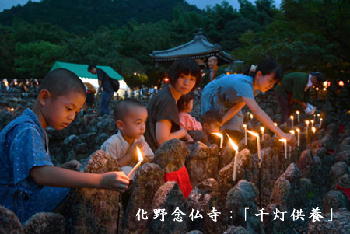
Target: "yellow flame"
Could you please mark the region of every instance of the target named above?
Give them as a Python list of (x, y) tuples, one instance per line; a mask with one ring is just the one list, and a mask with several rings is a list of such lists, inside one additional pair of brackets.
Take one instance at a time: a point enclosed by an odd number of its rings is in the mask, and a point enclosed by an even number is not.
[(315, 133), (316, 131), (316, 127), (312, 127), (312, 132)]
[(320, 117), (320, 114), (317, 114), (317, 117)]
[(289, 131), (291, 134), (295, 134), (295, 132), (296, 131), (293, 130)]
[(313, 125), (314, 121), (314, 120), (310, 120), (310, 121)]
[(298, 128), (296, 128), (296, 132), (300, 132), (300, 129)]
[(274, 125), (277, 126), (277, 123), (274, 122)]
[(238, 152), (238, 147), (234, 142), (229, 136), (227, 133), (227, 135), (229, 143), (232, 147), (234, 150)]
[(138, 160), (139, 162), (143, 161), (143, 158), (142, 153), (139, 147), (136, 146), (137, 156), (138, 154)]
[(279, 141), (284, 142), (286, 142), (286, 139), (285, 138), (281, 138), (280, 140), (279, 138)]
[(259, 134), (255, 133), (257, 132), (252, 131), (248, 131), (248, 133), (255, 136), (255, 137), (259, 137)]
[(263, 131), (264, 133), (264, 127), (260, 127), (262, 133)]
[(249, 115), (251, 120), (252, 119), (254, 118), (254, 115), (252, 114)]
[(309, 125), (310, 121), (309, 120), (305, 120), (306, 125)]
[(299, 110), (296, 110), (296, 114), (299, 115), (300, 114)]
[(292, 119), (293, 121), (294, 118), (293, 114), (292, 116), (291, 114), (290, 119)]
[(245, 128), (247, 128), (247, 124), (243, 124), (243, 128), (247, 129)]
[(212, 133), (210, 133), (220, 138), (224, 137), (223, 136), (221, 133), (216, 132)]

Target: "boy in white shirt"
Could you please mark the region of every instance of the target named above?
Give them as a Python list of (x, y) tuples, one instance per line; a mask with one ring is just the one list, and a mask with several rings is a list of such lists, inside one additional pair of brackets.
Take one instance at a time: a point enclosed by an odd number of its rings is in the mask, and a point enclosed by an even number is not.
[(143, 161), (148, 161), (153, 159), (154, 155), (143, 135), (145, 131), (145, 122), (148, 116), (147, 108), (137, 101), (129, 98), (128, 100), (120, 101), (117, 105), (114, 111), (114, 118), (116, 126), (119, 130), (118, 133), (111, 136), (102, 144), (101, 149), (108, 153), (113, 157), (118, 160), (119, 164), (122, 168), (121, 169), (127, 174), (138, 161), (136, 146), (140, 148), (143, 157)]

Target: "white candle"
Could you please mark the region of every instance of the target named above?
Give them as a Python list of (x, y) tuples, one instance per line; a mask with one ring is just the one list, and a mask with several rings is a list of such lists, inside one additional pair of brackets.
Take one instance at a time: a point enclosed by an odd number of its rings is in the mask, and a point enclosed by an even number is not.
[(300, 121), (299, 114), (300, 114), (299, 110), (296, 110), (297, 120), (299, 124)]
[(308, 145), (308, 129), (310, 121), (309, 120), (305, 120), (306, 128), (305, 127), (306, 141)]
[(320, 127), (322, 124), (322, 120), (324, 119), (320, 118)]
[(286, 160), (287, 158), (287, 140), (284, 138), (278, 140), (284, 143), (285, 158)]
[(247, 124), (243, 124), (243, 126), (245, 133), (245, 145), (247, 145)]
[(311, 127), (315, 126), (314, 125), (314, 120), (310, 120), (311, 124)]
[(294, 116), (292, 115), (290, 116), (291, 122), (291, 128), (294, 128)]
[(257, 133), (252, 131), (248, 131), (248, 133), (256, 137), (257, 139), (257, 151), (259, 162), (259, 168), (261, 168), (262, 159), (261, 154), (261, 146), (259, 133), (258, 135)]
[(234, 163), (233, 168), (233, 182), (237, 181), (236, 180), (237, 174), (237, 157), (239, 156), (238, 151), (238, 147), (231, 138), (230, 138), (227, 134), (229, 143), (231, 146), (235, 151)]
[(300, 129), (298, 128), (296, 128), (297, 136), (297, 145), (299, 148), (300, 144)]
[(220, 147), (219, 145), (220, 149), (222, 149), (223, 143), (223, 135), (220, 133), (213, 133), (211, 134), (215, 135), (220, 138)]
[(138, 156), (138, 162), (135, 166), (128, 174), (129, 179), (133, 178), (134, 175), (136, 171), (142, 164), (143, 159), (141, 149), (140, 151), (139, 147), (136, 147), (136, 149)]
[(259, 128), (261, 129), (262, 141), (264, 141), (264, 127)]

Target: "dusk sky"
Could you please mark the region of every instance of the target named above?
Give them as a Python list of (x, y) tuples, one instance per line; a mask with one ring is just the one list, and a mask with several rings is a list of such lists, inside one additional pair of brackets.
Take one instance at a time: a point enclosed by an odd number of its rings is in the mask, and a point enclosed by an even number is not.
[[(211, 6), (222, 2), (222, 0), (187, 0), (188, 3), (195, 5), (199, 8), (203, 9), (207, 6)], [(29, 1), (27, 0), (0, 0), (0, 11), (2, 11), (5, 9), (10, 9), (12, 6), (20, 4), (24, 4)], [(236, 8), (239, 7), (238, 0), (228, 0), (229, 3)], [(279, 6), (282, 0), (275, 0), (276, 5)], [(34, 2), (39, 1), (41, 0), (32, 0)], [(248, 1), (255, 2), (255, 0), (254, 0), (250, 0)], [(58, 1), (60, 0), (56, 0)]]

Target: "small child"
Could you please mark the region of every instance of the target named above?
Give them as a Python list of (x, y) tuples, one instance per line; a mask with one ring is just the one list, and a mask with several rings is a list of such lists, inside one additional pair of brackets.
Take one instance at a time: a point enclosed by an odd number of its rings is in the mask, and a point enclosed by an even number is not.
[(19, 116), (2, 129), (0, 136), (0, 205), (1, 205), (15, 212), (21, 222), (25, 221), (35, 213), (53, 211), (65, 198), (70, 190), (66, 188), (80, 188), (84, 187), (110, 189), (122, 191), (128, 188), (129, 178), (122, 172), (112, 172), (100, 174), (90, 173), (82, 173), (71, 170), (53, 166), (49, 153), (48, 144), (48, 139), (45, 128), (50, 126), (57, 130), (61, 130), (67, 127), (74, 119), (85, 103), (86, 97), (86, 91), (84, 85), (79, 78), (73, 73), (65, 69), (55, 69), (47, 74), (41, 84), (35, 105), (32, 110), (27, 109)]
[(215, 132), (220, 132), (221, 123), (222, 119), (222, 115), (218, 112), (220, 111), (212, 110), (210, 110), (205, 113), (205, 114), (201, 116), (201, 121), (203, 128), (203, 130), (205, 137), (204, 143), (209, 144), (207, 143), (212, 143), (217, 142), (217, 138), (212, 134)]
[(202, 130), (202, 126), (200, 122), (195, 119), (194, 117), (189, 114), (192, 111), (194, 102), (194, 97), (195, 97), (193, 92), (191, 92), (183, 96), (181, 96), (177, 103), (178, 110), (179, 112), (180, 126), (184, 128), (188, 131), (200, 131)]
[(118, 160), (119, 164), (122, 168), (122, 170), (126, 173), (131, 170), (131, 166), (135, 165), (138, 161), (136, 150), (137, 145), (140, 149), (145, 161), (152, 160), (154, 155), (151, 149), (145, 140), (143, 135), (145, 131), (145, 123), (147, 119), (148, 115), (147, 108), (136, 100), (128, 99), (129, 100), (120, 101), (116, 106), (114, 113), (114, 118), (116, 126), (119, 130), (118, 133), (113, 135), (102, 144), (101, 149), (108, 153), (113, 157)]

